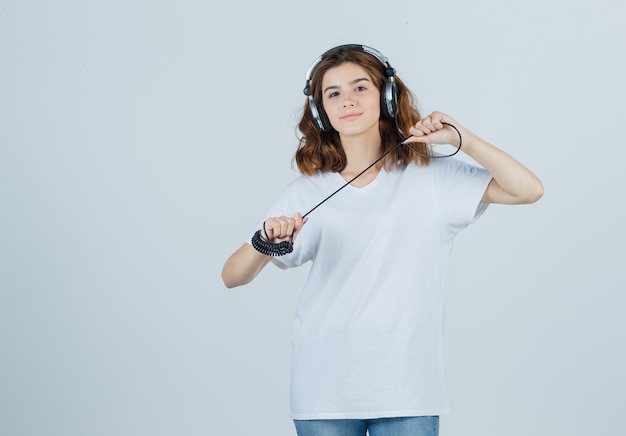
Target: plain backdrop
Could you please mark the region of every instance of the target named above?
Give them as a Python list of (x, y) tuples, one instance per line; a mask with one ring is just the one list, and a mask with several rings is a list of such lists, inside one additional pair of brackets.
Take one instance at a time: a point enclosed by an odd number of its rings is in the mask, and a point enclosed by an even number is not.
[(525, 163), (545, 182), (545, 196), (532, 206), (495, 206), (457, 238), (446, 325), (446, 366), (454, 413), (441, 419), (441, 435), (622, 435), (626, 364), (624, 192), (626, 39), (624, 3), (617, 0), (425, 1), (162, 1), (1, 0), (0, 5), (0, 434), (10, 436), (294, 435), (288, 401), (291, 322), (307, 267), (286, 272), (270, 266), (249, 286), (227, 291), (219, 277), (224, 261), (249, 236), (249, 230), (285, 184), (297, 176), (291, 161), (296, 145), (296, 125), (304, 99), (302, 92), (307, 67), (326, 49), (342, 43), (364, 43), (382, 51), (416, 95), (423, 113), (439, 109)]

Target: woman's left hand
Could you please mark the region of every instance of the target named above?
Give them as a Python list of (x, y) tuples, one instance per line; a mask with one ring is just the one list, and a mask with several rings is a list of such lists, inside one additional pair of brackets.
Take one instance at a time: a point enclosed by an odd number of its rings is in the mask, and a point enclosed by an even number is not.
[(459, 135), (455, 129), (442, 123), (452, 124), (461, 132), (461, 126), (455, 120), (443, 113), (435, 111), (428, 116), (422, 119), (410, 128), (409, 132), (412, 136), (406, 139), (405, 143), (417, 142), (429, 144), (450, 144), (458, 147), (460, 143)]

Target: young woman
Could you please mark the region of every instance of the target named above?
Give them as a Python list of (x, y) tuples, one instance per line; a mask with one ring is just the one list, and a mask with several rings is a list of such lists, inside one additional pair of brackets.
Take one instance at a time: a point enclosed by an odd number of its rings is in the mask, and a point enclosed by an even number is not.
[[(442, 334), (450, 254), (455, 236), (483, 213), (489, 203), (519, 204), (536, 202), (543, 194), (542, 182), (518, 161), (474, 134), (445, 113), (434, 112), (422, 119), (410, 93), (381, 52), (363, 45), (346, 45), (333, 48), (318, 58), (307, 72), (305, 93), (308, 97), (299, 126), (301, 140), (294, 159), (302, 175), (289, 184), (259, 221), (256, 233), (226, 261), (221, 277), (228, 288), (249, 284), (270, 261), (282, 269), (313, 262), (301, 294), (294, 323), (291, 392), (291, 412), (299, 435), (429, 435), (438, 435), (438, 416), (450, 412), (443, 372)], [(452, 144), (478, 162), (480, 167), (435, 154), (427, 144)]]

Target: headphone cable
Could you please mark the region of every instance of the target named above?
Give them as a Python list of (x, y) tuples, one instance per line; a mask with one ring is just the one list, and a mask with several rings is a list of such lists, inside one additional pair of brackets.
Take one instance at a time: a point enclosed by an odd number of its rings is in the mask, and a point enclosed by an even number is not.
[[(408, 146), (411, 150), (421, 156), (429, 158), (445, 158), (453, 156), (460, 151), (462, 143), (462, 137), (458, 129), (454, 125), (444, 122), (441, 123), (452, 127), (456, 131), (459, 137), (459, 146), (455, 152), (449, 155), (443, 155), (425, 154), (418, 151), (408, 143), (403, 142), (405, 141), (414, 135), (410, 135), (403, 139), (393, 147), (384, 153), (377, 159), (363, 170), (315, 206), (303, 215), (303, 219), (325, 202), (354, 181), (386, 156), (404, 144)], [(398, 128), (398, 132), (400, 135), (400, 131)]]
[[(429, 158), (444, 158), (453, 156), (460, 151), (462, 143), (462, 137), (459, 131), (454, 125), (444, 122), (441, 123), (451, 127), (456, 131), (459, 137), (459, 146), (455, 152), (449, 155), (445, 155), (425, 154), (418, 151), (408, 143), (404, 142), (414, 135), (411, 135), (403, 139), (393, 147), (384, 153), (378, 158), (358, 174), (352, 178), (339, 188), (320, 202), (302, 216), (306, 217), (324, 203), (359, 177), (389, 154), (402, 145), (406, 145), (414, 152), (421, 156)], [(258, 230), (253, 236), (251, 241), (254, 248), (258, 251), (266, 255), (273, 256), (281, 256), (293, 252), (293, 234), (290, 240), (277, 243), (273, 243), (269, 241), (265, 240), (261, 237), (261, 230)], [(398, 128), (398, 133), (402, 139), (403, 136)], [(263, 226), (265, 229), (265, 221)]]

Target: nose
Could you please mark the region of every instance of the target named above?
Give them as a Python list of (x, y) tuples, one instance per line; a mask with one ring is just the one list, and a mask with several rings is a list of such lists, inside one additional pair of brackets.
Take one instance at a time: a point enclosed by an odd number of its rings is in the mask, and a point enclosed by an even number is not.
[(350, 107), (354, 106), (354, 102), (353, 101), (348, 95), (344, 96), (343, 107)]

